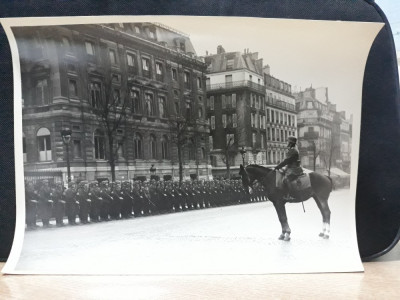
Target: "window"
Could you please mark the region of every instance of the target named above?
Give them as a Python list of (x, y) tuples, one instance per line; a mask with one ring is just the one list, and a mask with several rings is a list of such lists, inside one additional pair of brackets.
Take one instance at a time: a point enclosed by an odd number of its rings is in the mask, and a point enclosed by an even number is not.
[(253, 132), (252, 135), (252, 145), (254, 149), (256, 146), (256, 133)]
[(145, 100), (146, 114), (149, 116), (153, 116), (154, 114), (153, 96), (152, 94), (146, 93), (145, 96)]
[(265, 148), (264, 135), (265, 134), (261, 134), (261, 148), (264, 149)]
[(226, 96), (225, 95), (221, 95), (221, 101), (223, 110), (224, 109), (226, 108)]
[(210, 96), (210, 110), (212, 110), (213, 112), (214, 108), (214, 96)]
[(233, 68), (234, 63), (234, 59), (228, 59), (226, 65), (226, 69), (228, 70), (232, 70)]
[(255, 127), (255, 120), (254, 122), (255, 117), (253, 113), (251, 113), (251, 127)]
[(285, 141), (284, 136), (284, 131), (282, 128), (281, 133), (281, 141), (284, 142)]
[(136, 26), (134, 27), (135, 33), (140, 34), (141, 32), (141, 30), (139, 26)]
[(215, 129), (215, 116), (211, 116), (211, 129)]
[(72, 48), (71, 43), (69, 39), (70, 38), (64, 37), (62, 37), (62, 44), (66, 53), (70, 53), (72, 52)]
[(232, 115), (232, 124), (233, 128), (237, 128), (237, 114), (236, 113)]
[(156, 159), (157, 155), (156, 142), (156, 137), (154, 135), (150, 135), (150, 158), (152, 159)]
[(40, 79), (36, 81), (35, 91), (36, 97), (36, 103), (39, 105), (45, 105), (49, 104), (49, 97), (48, 80), (46, 79)]
[(179, 115), (180, 113), (180, 107), (179, 102), (175, 102), (174, 105), (176, 115)]
[(270, 141), (271, 139), (271, 128), (267, 128), (267, 140)]
[(201, 153), (200, 151), (201, 155), (200, 159), (203, 160), (206, 156), (206, 152), (204, 147), (201, 147)]
[(78, 95), (77, 88), (77, 84), (76, 80), (74, 80), (70, 79), (69, 82), (69, 95), (70, 99), (72, 97), (77, 97)]
[(201, 77), (197, 77), (197, 85), (198, 89), (202, 89), (202, 78)]
[(273, 141), (277, 140), (275, 138), (275, 128), (272, 128), (272, 141)]
[(211, 136), (209, 136), (209, 149), (213, 149), (213, 143), (214, 145), (213, 141), (213, 137)]
[(137, 114), (140, 113), (140, 104), (139, 91), (135, 90), (131, 90), (130, 93), (131, 104), (132, 112)]
[(81, 145), (81, 141), (79, 140), (73, 140), (73, 146), (72, 144), (73, 148), (73, 158), (81, 158), (82, 156)]
[(101, 106), (101, 84), (99, 83), (91, 83), (90, 86), (90, 103), (93, 108), (100, 108)]
[(50, 132), (47, 128), (40, 128), (37, 133), (37, 139), (39, 155), (39, 161), (51, 161), (52, 159), (51, 145)]
[(232, 75), (225, 75), (225, 81), (226, 87), (232, 87)]
[(142, 65), (143, 75), (148, 76), (150, 76), (150, 60), (147, 58), (142, 58)]
[(89, 41), (85, 41), (85, 45), (86, 51), (87, 54), (93, 56), (95, 55), (95, 46), (93, 42)]
[(307, 101), (307, 109), (312, 109), (313, 107), (313, 102), (311, 101)]
[(117, 64), (117, 62), (116, 51), (112, 49), (109, 49), (109, 55), (110, 63), (113, 65)]
[(191, 88), (190, 85), (190, 73), (186, 71), (184, 73), (184, 80), (185, 88), (189, 89)]
[(105, 159), (105, 139), (104, 134), (102, 131), (98, 130), (96, 130), (94, 136), (94, 145), (95, 155), (95, 159)]
[(154, 31), (149, 31), (149, 36), (151, 39), (155, 39), (155, 35)]
[(161, 139), (161, 151), (162, 159), (168, 159), (168, 140), (166, 136), (163, 136)]
[(178, 79), (177, 69), (172, 68), (172, 79), (175, 81), (179, 80)]
[(163, 77), (163, 67), (162, 63), (156, 62), (156, 72), (157, 80), (158, 80), (162, 81)]
[(198, 110), (198, 118), (201, 120), (203, 117), (203, 110), (204, 109), (200, 108)]
[(227, 126), (227, 121), (226, 114), (222, 114), (222, 120), (223, 128), (226, 128)]
[(191, 120), (191, 106), (190, 102), (186, 102), (186, 120), (189, 121)]
[(314, 132), (314, 127), (308, 127), (308, 132)]
[(127, 53), (127, 63), (128, 67), (130, 67), (134, 68), (135, 66), (135, 56), (132, 54), (131, 53)]
[(166, 102), (165, 97), (159, 97), (159, 114), (160, 118), (165, 118), (166, 116)]
[(134, 136), (134, 158), (137, 159), (141, 159), (142, 157), (142, 139), (141, 135), (136, 133)]
[(236, 93), (232, 94), (232, 107), (235, 108), (236, 108), (236, 94), (234, 94)]

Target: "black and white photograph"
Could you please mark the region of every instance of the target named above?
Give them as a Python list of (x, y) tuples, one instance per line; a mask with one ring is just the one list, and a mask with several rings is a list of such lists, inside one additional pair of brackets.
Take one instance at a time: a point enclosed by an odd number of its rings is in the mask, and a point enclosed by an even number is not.
[(355, 200), (361, 117), (362, 87), (365, 64), (371, 45), (382, 27), (380, 23), (343, 22), (224, 17), (138, 16), (110, 16), (106, 17), (40, 18), (1, 19), (13, 52), (17, 199), (17, 226), (12, 252), (3, 272), (18, 274), (244, 274), (334, 272), (358, 272), (363, 270), (358, 251), (355, 222)]

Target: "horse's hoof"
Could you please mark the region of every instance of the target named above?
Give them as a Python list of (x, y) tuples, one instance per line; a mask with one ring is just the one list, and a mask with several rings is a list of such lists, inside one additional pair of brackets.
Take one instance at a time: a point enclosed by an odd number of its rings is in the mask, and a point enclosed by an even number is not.
[(285, 241), (287, 242), (291, 240), (291, 238), (289, 237), (285, 237), (284, 240)]
[(330, 236), (325, 234), (323, 237), (325, 239), (329, 239), (330, 237)]
[(284, 238), (285, 238), (283, 234), (281, 234), (278, 239), (280, 240), (284, 240)]
[(319, 237), (324, 237), (325, 235), (325, 234), (321, 232), (320, 234), (319, 232)]

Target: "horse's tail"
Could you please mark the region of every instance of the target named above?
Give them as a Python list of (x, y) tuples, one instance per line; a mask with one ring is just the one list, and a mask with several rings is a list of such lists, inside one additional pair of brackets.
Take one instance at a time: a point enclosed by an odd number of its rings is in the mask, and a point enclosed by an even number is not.
[(331, 177), (329, 176), (327, 176), (331, 183), (331, 191), (334, 190), (335, 190), (335, 186), (333, 181)]

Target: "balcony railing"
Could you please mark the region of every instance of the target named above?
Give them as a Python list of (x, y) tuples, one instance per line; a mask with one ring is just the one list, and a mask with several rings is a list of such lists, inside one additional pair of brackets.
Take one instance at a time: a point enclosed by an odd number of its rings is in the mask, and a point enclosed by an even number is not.
[(240, 80), (242, 81), (237, 81), (221, 83), (217, 84), (211, 84), (206, 86), (207, 91), (223, 89), (237, 88), (244, 87), (248, 87), (256, 90), (261, 92), (265, 92), (265, 87), (262, 85), (253, 82), (248, 80)]
[(285, 101), (275, 99), (267, 98), (267, 102), (266, 100), (267, 105), (273, 106), (281, 108), (292, 111), (295, 111), (295, 105), (289, 103), (283, 102)]

